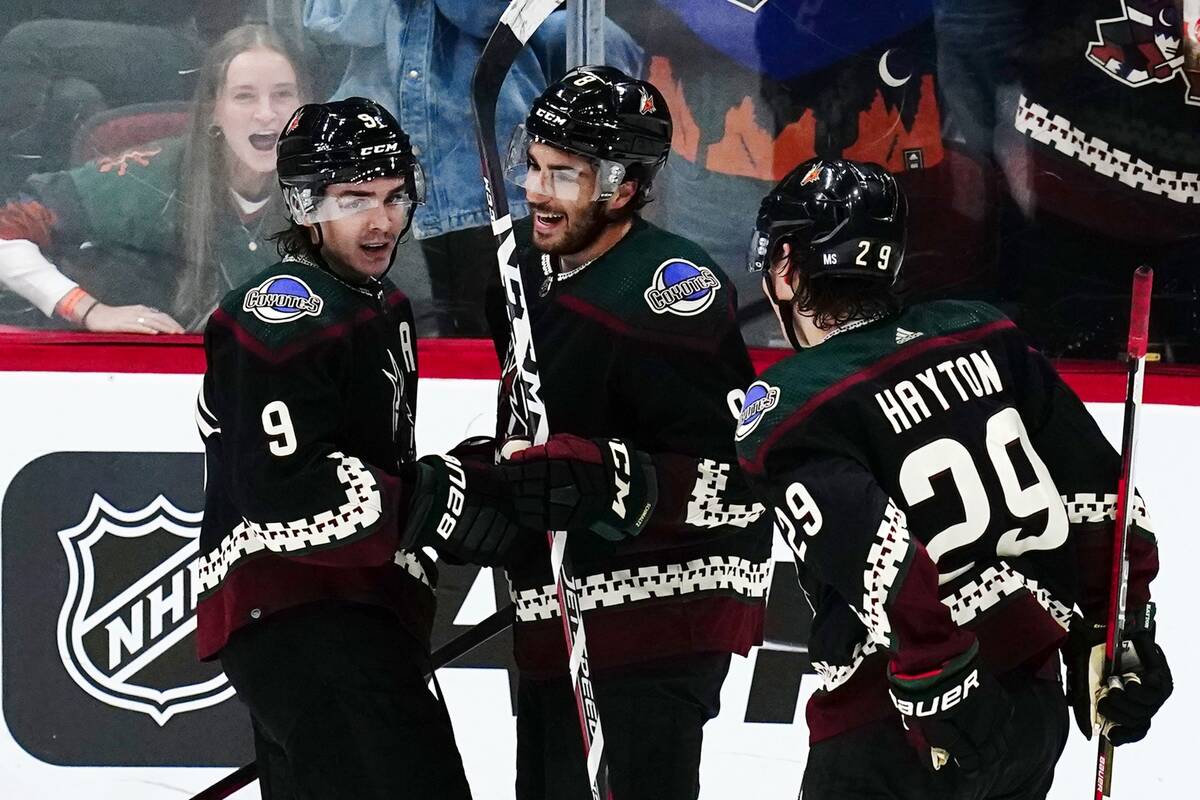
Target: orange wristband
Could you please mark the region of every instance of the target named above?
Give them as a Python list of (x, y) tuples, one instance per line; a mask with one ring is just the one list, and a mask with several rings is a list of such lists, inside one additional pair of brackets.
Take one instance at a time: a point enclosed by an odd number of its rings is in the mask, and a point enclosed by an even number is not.
[(80, 302), (87, 298), (91, 297), (85, 290), (77, 286), (68, 292), (56, 305), (55, 311), (59, 316), (68, 321), (75, 323), (79, 323), (80, 319), (77, 313), (77, 309)]

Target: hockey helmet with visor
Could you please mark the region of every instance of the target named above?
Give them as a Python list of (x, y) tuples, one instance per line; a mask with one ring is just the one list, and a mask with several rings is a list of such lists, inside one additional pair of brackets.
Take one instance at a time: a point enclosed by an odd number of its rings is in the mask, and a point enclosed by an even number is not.
[(665, 98), (651, 83), (634, 79), (614, 67), (584, 66), (573, 69), (537, 97), (525, 122), (517, 126), (511, 138), (504, 165), (506, 178), (516, 186), (567, 201), (581, 200), (584, 177), (582, 169), (560, 165), (543, 165), (529, 153), (531, 144), (543, 144), (588, 159), (595, 167), (596, 179), (587, 201), (604, 201), (615, 195), (622, 181), (633, 180), (639, 182), (639, 195), (644, 199), (669, 153), (673, 126)]
[[(292, 115), (277, 143), (277, 165), (278, 177), (289, 212), (297, 223), (310, 225), (347, 217), (385, 204), (403, 207), (407, 214), (404, 233), (411, 224), (414, 207), (425, 200), (425, 182), (423, 172), (413, 153), (409, 138), (392, 115), (377, 102), (353, 96), (345, 100), (303, 105)], [(366, 182), (378, 178), (402, 178), (401, 189), (382, 200), (360, 196), (330, 197), (325, 194), (326, 187), (334, 184)]]

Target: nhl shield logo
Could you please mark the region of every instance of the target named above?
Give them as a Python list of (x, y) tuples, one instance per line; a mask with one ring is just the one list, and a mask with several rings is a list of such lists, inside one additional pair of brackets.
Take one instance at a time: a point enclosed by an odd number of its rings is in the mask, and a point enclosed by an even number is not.
[(67, 593), (58, 618), (57, 643), (63, 665), (75, 683), (88, 694), (107, 705), (147, 714), (163, 727), (174, 715), (219, 704), (235, 693), (222, 672), (196, 662), (190, 635), (195, 629), (198, 588), (195, 573), (202, 513), (181, 511), (161, 494), (145, 508), (131, 512), (118, 509), (96, 494), (82, 522), (57, 533), (66, 555), (69, 579)]

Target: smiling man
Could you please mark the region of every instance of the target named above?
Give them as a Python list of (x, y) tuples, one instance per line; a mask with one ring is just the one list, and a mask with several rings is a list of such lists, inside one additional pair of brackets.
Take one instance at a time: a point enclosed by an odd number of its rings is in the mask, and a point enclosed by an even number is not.
[[(592, 675), (605, 734), (614, 796), (625, 800), (695, 800), (704, 726), (719, 710), (720, 690), (733, 653), (744, 654), (760, 640), (769, 569), (770, 531), (759, 507), (749, 504), (734, 458), (729, 392), (752, 381), (753, 370), (736, 322), (734, 287), (701, 247), (644, 221), (638, 212), (649, 200), (653, 181), (669, 154), (672, 126), (667, 104), (655, 86), (608, 67), (581, 67), (542, 93), (510, 142), (507, 178), (525, 189), (532, 215), (531, 245), (521, 258), (551, 437), (547, 444), (518, 451), (511, 463), (529, 471), (521, 482), (520, 519), (530, 530), (568, 529), (586, 617)], [(571, 800), (588, 797), (588, 783), (545, 536), (521, 537), (506, 564), (516, 599), (515, 655), (519, 666), (517, 800)], [(498, 413), (499, 434), (505, 438), (529, 438), (513, 386), (514, 359), (509, 349)]]
[(417, 371), (412, 309), (407, 298), (385, 276), (424, 191), (422, 173), (403, 130), (387, 111), (369, 100), (355, 99), (303, 106), (290, 118), (278, 143), (278, 175), (293, 224), (277, 238), (284, 259), (226, 296), (205, 327), (207, 369), (195, 416), (206, 446), (206, 500), (198, 571), (198, 649), (202, 659), (218, 658), (253, 719), (263, 797), (469, 799), (469, 791), (445, 706), (426, 687), (435, 571), (420, 545), (436, 544), (446, 556), (486, 560), (510, 543), (518, 530), (493, 499), (478, 501), (486, 470), (448, 456), (414, 457)]

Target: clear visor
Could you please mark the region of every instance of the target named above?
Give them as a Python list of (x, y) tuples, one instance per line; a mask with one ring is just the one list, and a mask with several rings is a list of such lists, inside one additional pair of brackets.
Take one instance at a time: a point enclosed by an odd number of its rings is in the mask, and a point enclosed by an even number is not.
[[(404, 183), (385, 198), (352, 194), (342, 194), (337, 196), (313, 195), (310, 188), (294, 186), (286, 189), (285, 198), (293, 219), (302, 224), (313, 224), (341, 219), (382, 207), (396, 210), (409, 216), (413, 213), (414, 206), (425, 202), (425, 185), (423, 173), (419, 164), (413, 163), (413, 185), (411, 193)], [(318, 182), (320, 176), (314, 176), (314, 185)], [(369, 176), (363, 182), (373, 179)]]
[(504, 164), (504, 174), (507, 181), (525, 191), (527, 195), (549, 196), (564, 201), (575, 201), (581, 199), (592, 201), (606, 200), (614, 195), (625, 176), (625, 167), (617, 162), (603, 159), (592, 159), (590, 168), (553, 164), (541, 165), (529, 154), (530, 145), (539, 141), (528, 134), (524, 124), (520, 124), (515, 129), (509, 145)]

